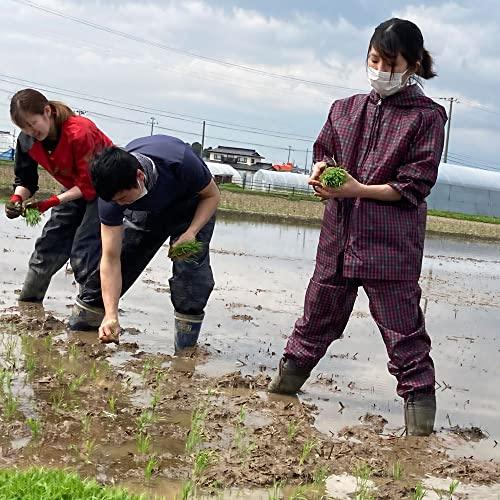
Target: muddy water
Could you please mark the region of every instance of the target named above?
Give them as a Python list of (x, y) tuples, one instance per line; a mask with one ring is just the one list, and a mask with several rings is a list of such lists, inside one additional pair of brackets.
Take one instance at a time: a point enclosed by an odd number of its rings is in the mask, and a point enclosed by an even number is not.
[[(494, 446), (500, 435), (499, 349), (500, 299), (500, 252), (498, 243), (483, 243), (427, 237), (422, 278), (423, 297), (422, 304), (433, 343), (433, 356), (437, 371), (438, 389), (437, 428), (449, 442), (450, 454), (500, 459), (500, 446)], [(208, 375), (219, 375), (239, 369), (244, 373), (271, 372), (275, 369), (293, 323), (301, 313), (305, 289), (313, 268), (319, 229), (273, 224), (219, 220), (213, 240), (212, 262), (217, 284), (208, 307), (202, 342), (206, 344), (210, 354), (203, 364), (186, 367)], [(324, 432), (335, 431), (356, 421), (367, 412), (382, 414), (388, 421), (388, 430), (394, 430), (403, 426), (401, 402), (395, 393), (395, 382), (386, 369), (387, 355), (377, 328), (369, 315), (367, 298), (361, 290), (343, 339), (333, 344), (306, 384), (301, 399), (317, 406), (316, 426)], [(137, 343), (143, 351), (172, 354), (173, 312), (168, 293), (169, 262), (165, 251), (158, 254), (145, 273), (121, 302), (122, 324), (127, 330), (122, 340)], [(15, 290), (20, 288), (27, 261), (39, 229), (26, 228), (23, 221), (8, 221), (1, 215), (0, 307), (7, 308), (15, 304)], [(62, 271), (55, 276), (44, 307), (61, 317), (68, 315), (75, 289), (72, 275)], [(463, 427), (478, 426), (488, 437), (477, 442), (457, 438), (449, 429), (457, 425)], [(128, 357), (122, 353), (113, 360), (119, 366)], [(93, 341), (93, 334), (79, 334), (87, 341)]]

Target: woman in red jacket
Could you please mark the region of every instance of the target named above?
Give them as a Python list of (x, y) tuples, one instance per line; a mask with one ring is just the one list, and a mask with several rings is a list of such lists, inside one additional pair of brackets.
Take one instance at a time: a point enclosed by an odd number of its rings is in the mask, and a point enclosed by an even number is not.
[[(325, 354), (331, 342), (341, 337), (352, 311), (359, 286), (363, 287), (369, 299), (370, 311), (382, 335), (389, 357), (388, 369), (397, 378), (397, 392), (404, 400), (405, 420), (408, 434), (427, 435), (432, 432), (435, 417), (434, 368), (430, 353), (431, 343), (420, 306), (421, 291), (418, 282), (422, 263), (426, 216), (426, 197), (436, 181), (444, 140), (445, 109), (423, 94), (418, 82), (434, 77), (432, 57), (425, 49), (420, 29), (412, 22), (395, 18), (378, 25), (370, 41), (367, 56), (367, 71), (372, 90), (369, 94), (356, 95), (333, 103), (327, 120), (314, 145), (315, 164), (310, 181), (320, 197), (327, 200), (317, 253), (315, 270), (307, 289), (303, 316), (297, 321), (288, 342), (276, 376), (269, 387), (272, 392), (296, 393), (308, 377), (312, 369)], [(320, 174), (332, 157), (348, 171), (348, 181), (338, 189), (324, 189), (319, 182)]]
[[(35, 244), (35, 249), (29, 261), (29, 269), (19, 297), (19, 301), (42, 302), (52, 277), (69, 259), (80, 289), (70, 324), (71, 329), (93, 329), (98, 327), (102, 318), (101, 297), (98, 266), (101, 252), (100, 229), (96, 196), (89, 174), (88, 161), (95, 153), (113, 144), (111, 140), (88, 119), (74, 114), (69, 107), (59, 101), (48, 101), (44, 95), (34, 89), (25, 89), (16, 93), (12, 98), (10, 107), (11, 119), (21, 130), (17, 143), (15, 161), (15, 190), (5, 208), (7, 217), (12, 219), (20, 216), (27, 206), (37, 207), (42, 214), (52, 208), (50, 216)], [(42, 167), (64, 187), (63, 191), (40, 201), (23, 203), (38, 191), (38, 164)]]

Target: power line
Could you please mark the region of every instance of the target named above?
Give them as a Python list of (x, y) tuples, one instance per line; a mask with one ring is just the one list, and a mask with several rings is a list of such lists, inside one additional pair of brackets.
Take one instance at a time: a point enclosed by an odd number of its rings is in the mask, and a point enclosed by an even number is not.
[(152, 112), (164, 117), (193, 123), (200, 124), (205, 120), (209, 126), (226, 129), (245, 132), (259, 135), (263, 135), (286, 139), (291, 139), (304, 142), (309, 142), (315, 139), (312, 137), (302, 136), (298, 134), (278, 131), (249, 126), (243, 126), (234, 123), (215, 120), (162, 110), (155, 108), (130, 103), (84, 93), (29, 80), (14, 77), (0, 73), (0, 81), (12, 84), (18, 84), (17, 81), (26, 84), (35, 85), (40, 89), (45, 91), (54, 92), (54, 88), (61, 95), (68, 97), (82, 99), (86, 101), (92, 102), (131, 111), (150, 114)]
[(364, 92), (363, 89), (354, 88), (336, 85), (325, 82), (305, 79), (291, 75), (285, 75), (264, 70), (243, 64), (235, 63), (212, 57), (206, 56), (193, 52), (150, 40), (105, 26), (79, 17), (69, 15), (57, 10), (36, 3), (29, 0), (11, 0), (17, 3), (84, 25), (91, 28), (144, 44), (192, 58), (222, 66), (236, 68), (262, 76), (322, 87), (339, 89), (360, 92)]
[[(205, 138), (233, 143), (241, 144), (243, 142), (248, 145), (260, 147), (264, 147), (269, 149), (276, 150), (288, 151), (289, 147), (283, 147), (274, 145), (250, 142), (233, 139), (225, 137), (219, 137), (206, 135)], [(104, 118), (126, 122), (144, 126), (151, 125), (151, 121), (146, 122), (142, 122), (135, 120), (125, 118), (106, 114), (89, 110), (85, 110), (87, 114)], [(200, 132), (196, 132), (171, 128), (162, 126), (155, 124), (155, 128), (168, 131), (198, 137), (202, 136)], [(295, 149), (294, 147), (293, 151), (306, 153), (307, 149)]]

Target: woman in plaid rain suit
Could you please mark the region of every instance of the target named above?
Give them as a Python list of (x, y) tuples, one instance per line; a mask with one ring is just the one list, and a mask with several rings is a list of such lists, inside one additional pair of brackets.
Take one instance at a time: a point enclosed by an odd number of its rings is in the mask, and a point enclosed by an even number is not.
[[(423, 94), (416, 78), (428, 79), (435, 76), (430, 55), (424, 47), (422, 34), (417, 26), (409, 21), (394, 18), (380, 24), (372, 35), (367, 56), (368, 78), (373, 88), (370, 94), (356, 95), (333, 103), (327, 120), (314, 145), (315, 163), (310, 182), (319, 196), (327, 201), (317, 253), (315, 270), (307, 290), (303, 317), (298, 320), (286, 346), (278, 371), (269, 388), (271, 392), (294, 394), (299, 390), (332, 342), (342, 335), (352, 311), (359, 286), (363, 287), (369, 299), (370, 311), (380, 330), (389, 356), (388, 369), (398, 379), (397, 392), (405, 400), (405, 419), (408, 435), (427, 435), (432, 432), (435, 418), (434, 367), (430, 354), (431, 342), (426, 330), (420, 304), (421, 290), (418, 283), (422, 263), (426, 216), (426, 197), (436, 181), (444, 140), (445, 109)], [(348, 181), (336, 190), (323, 188), (319, 182), (319, 175), (326, 166), (325, 159), (333, 158), (349, 172)]]

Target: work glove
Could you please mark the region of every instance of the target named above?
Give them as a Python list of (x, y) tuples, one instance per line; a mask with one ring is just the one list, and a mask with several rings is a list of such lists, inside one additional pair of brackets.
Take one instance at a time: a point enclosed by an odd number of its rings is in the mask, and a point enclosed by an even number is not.
[(36, 202), (34, 201), (27, 202), (24, 209), (31, 208), (36, 208), (42, 213), (46, 212), (47, 210), (60, 204), (60, 199), (55, 195), (53, 195), (47, 199)]
[(19, 195), (13, 194), (5, 205), (5, 211), (6, 215), (9, 219), (13, 219), (18, 217), (22, 215), (23, 209), (22, 204), (23, 198)]

